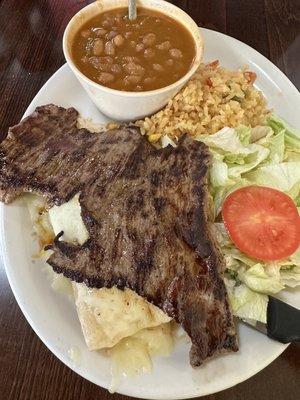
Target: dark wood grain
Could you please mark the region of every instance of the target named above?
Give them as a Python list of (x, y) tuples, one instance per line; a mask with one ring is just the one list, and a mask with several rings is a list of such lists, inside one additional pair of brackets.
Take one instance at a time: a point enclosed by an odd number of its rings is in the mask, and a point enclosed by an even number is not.
[[(61, 46), (62, 33), (70, 17), (90, 1), (70, 0), (1, 0), (0, 5), (0, 131), (1, 137), (5, 136), (9, 126), (18, 122), (31, 100), (46, 81), (64, 62)], [(2, 266), (0, 272), (0, 400), (75, 400), (105, 399), (126, 400), (126, 396), (112, 395), (78, 376), (66, 367), (51, 354), (34, 333), (22, 314), (12, 294)], [(196, 21), (199, 25), (226, 33), (250, 45), (269, 58), (300, 88), (300, 0), (295, 0), (177, 0), (172, 2), (186, 10)], [(300, 398), (300, 345), (291, 345), (278, 359), (260, 373), (243, 383), (223, 392), (202, 398), (206, 400), (245, 400), (260, 399), (295, 400)]]
[(294, 0), (296, 1), (287, 0), (283, 1), (275, 0), (270, 0), (265, 2), (268, 39), (271, 44), (270, 49), (270, 58), (279, 68), (283, 70), (296, 86), (300, 88), (300, 70), (299, 66), (300, 60), (300, 1)]
[(257, 50), (264, 55), (269, 58), (269, 54), (270, 44), (268, 40), (266, 40), (267, 36), (267, 30), (265, 9), (265, 5), (263, 1), (251, 1), (243, 0), (239, 2), (239, 7), (234, 1), (227, 2), (226, 15), (227, 13), (227, 34), (246, 43)]

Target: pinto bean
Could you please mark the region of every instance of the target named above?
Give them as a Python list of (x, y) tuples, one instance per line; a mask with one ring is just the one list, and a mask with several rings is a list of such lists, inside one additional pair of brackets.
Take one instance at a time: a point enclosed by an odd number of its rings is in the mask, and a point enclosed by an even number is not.
[(142, 79), (141, 76), (137, 75), (129, 75), (124, 78), (125, 85), (127, 85), (127, 86), (139, 83), (141, 80)]
[(138, 52), (138, 53), (144, 50), (145, 46), (143, 43), (139, 43), (137, 44), (135, 50), (136, 48), (136, 52)]
[(105, 84), (110, 83), (114, 81), (114, 75), (110, 73), (106, 72), (101, 72), (98, 77), (99, 82), (103, 84)]
[(143, 37), (143, 42), (146, 46), (150, 47), (154, 45), (156, 42), (156, 35), (154, 33), (151, 33), (147, 34), (147, 35)]
[(166, 41), (164, 42), (163, 42), (157, 45), (156, 46), (157, 49), (162, 51), (166, 51), (170, 49), (171, 48), (171, 44), (170, 41)]
[(99, 62), (105, 64), (112, 64), (113, 62), (113, 61), (112, 57), (106, 56), (102, 56), (104, 57), (99, 57)]
[(145, 81), (143, 81), (146, 86), (152, 85), (155, 81), (156, 79), (153, 77), (148, 77), (143, 80)]
[(110, 40), (114, 39), (118, 34), (118, 32), (116, 31), (111, 31), (107, 33), (106, 36), (107, 39)]
[(125, 62), (137, 62), (139, 61), (138, 57), (134, 56), (123, 56), (124, 63)]
[(93, 49), (93, 54), (96, 56), (100, 56), (102, 53), (104, 49), (104, 44), (102, 39), (100, 38), (98, 38), (94, 40)]
[(105, 54), (110, 55), (114, 55), (115, 53), (115, 48), (112, 42), (110, 41), (109, 41), (105, 43)]
[(120, 47), (124, 44), (125, 40), (123, 36), (120, 34), (118, 34), (118, 35), (114, 37), (113, 42), (115, 46)]
[(153, 49), (149, 49), (149, 48), (145, 50), (144, 53), (144, 57), (147, 59), (153, 59), (151, 58), (155, 57), (155, 51)]
[(164, 69), (160, 64), (156, 63), (154, 64), (152, 65), (154, 66), (152, 66), (155, 71), (159, 72), (163, 72), (164, 70)]
[(99, 69), (100, 65), (100, 62), (99, 57), (93, 56), (91, 57), (90, 58), (89, 56), (88, 61), (94, 68)]
[(133, 75), (143, 75), (145, 72), (145, 68), (144, 68), (138, 64), (136, 64), (132, 62), (129, 63), (124, 66), (124, 67), (127, 73)]
[(183, 57), (182, 51), (176, 48), (173, 48), (169, 50), (169, 53), (171, 57), (175, 59), (179, 59)]
[(93, 31), (96, 36), (99, 37), (104, 37), (107, 32), (108, 31), (102, 28), (95, 28)]
[(113, 74), (117, 75), (121, 73), (122, 72), (122, 68), (121, 65), (117, 64), (113, 64), (110, 66), (110, 70)]
[(169, 59), (165, 61), (165, 65), (168, 66), (173, 66), (174, 64), (174, 60), (173, 59)]

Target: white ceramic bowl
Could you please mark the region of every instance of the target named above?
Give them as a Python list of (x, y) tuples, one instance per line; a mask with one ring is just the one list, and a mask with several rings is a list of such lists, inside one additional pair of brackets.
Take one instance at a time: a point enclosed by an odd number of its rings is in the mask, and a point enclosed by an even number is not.
[(63, 49), (66, 60), (68, 64), (94, 103), (101, 111), (112, 119), (125, 121), (134, 120), (144, 117), (153, 113), (165, 106), (169, 100), (176, 94), (194, 73), (198, 67), (201, 61), (203, 53), (203, 39), (195, 22), (183, 11), (177, 7), (165, 1), (159, 0), (137, 0), (139, 6), (156, 10), (168, 15), (182, 23), (189, 31), (195, 40), (196, 46), (196, 55), (193, 63), (189, 71), (178, 81), (168, 86), (155, 90), (144, 92), (127, 92), (111, 89), (94, 82), (81, 73), (74, 63), (71, 56), (71, 44), (75, 34), (82, 25), (88, 20), (94, 16), (104, 11), (120, 7), (126, 7), (128, 4), (128, 0), (98, 0), (79, 11), (70, 21), (65, 30), (63, 38)]

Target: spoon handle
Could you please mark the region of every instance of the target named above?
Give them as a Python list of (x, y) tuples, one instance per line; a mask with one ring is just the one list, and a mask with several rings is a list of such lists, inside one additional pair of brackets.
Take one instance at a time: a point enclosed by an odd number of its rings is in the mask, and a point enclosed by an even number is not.
[(132, 20), (136, 19), (137, 15), (137, 13), (136, 0), (128, 0), (128, 15), (130, 20)]

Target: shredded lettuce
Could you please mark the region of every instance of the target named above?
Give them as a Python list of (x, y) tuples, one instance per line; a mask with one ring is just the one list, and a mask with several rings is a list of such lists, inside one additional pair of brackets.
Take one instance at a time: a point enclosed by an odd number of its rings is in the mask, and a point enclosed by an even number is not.
[[(239, 130), (234, 130), (236, 129), (225, 127), (214, 135), (204, 136), (200, 136), (196, 139), (202, 141), (208, 145), (212, 150), (216, 159), (216, 152), (218, 155), (217, 161), (227, 164), (228, 168), (227, 173), (228, 179), (241, 178), (241, 174), (250, 171), (268, 157), (270, 150), (263, 146), (254, 143), (250, 143), (251, 131), (248, 133), (244, 126)], [(224, 165), (220, 165), (224, 170)]]
[(251, 132), (251, 142), (257, 142), (255, 143), (260, 144), (264, 145), (267, 143), (268, 143), (269, 138), (275, 134), (270, 126), (257, 126), (253, 128), (249, 128)]
[(271, 116), (267, 118), (267, 125), (272, 129), (275, 134), (276, 135), (277, 135), (283, 132), (285, 140), (285, 144), (287, 148), (291, 147), (292, 151), (299, 152), (300, 148), (300, 131), (295, 129), (276, 115), (271, 115)]
[(299, 265), (297, 266), (292, 266), (291, 268), (287, 269), (282, 269), (280, 273), (281, 280), (283, 284), (289, 287), (295, 287), (300, 285), (300, 267)]
[(286, 162), (274, 164), (266, 164), (247, 174), (247, 179), (253, 184), (272, 187), (285, 192), (288, 194), (294, 187), (300, 183), (300, 162), (294, 162)]
[(254, 291), (266, 294), (272, 294), (277, 293), (285, 287), (281, 282), (280, 277), (273, 274), (267, 274), (264, 267), (260, 262), (249, 268), (241, 267), (238, 271), (238, 276), (241, 282), (245, 283), (248, 287)]
[(235, 183), (229, 179), (228, 172), (228, 165), (223, 161), (223, 157), (218, 154), (214, 153), (213, 154), (213, 161), (210, 170), (210, 181), (212, 186), (217, 188), (218, 187), (225, 187), (229, 185)]
[(280, 133), (272, 138), (267, 144), (268, 147), (270, 151), (268, 158), (271, 164), (275, 164), (283, 162), (284, 158), (284, 149), (285, 137), (284, 132), (280, 132)]
[(266, 323), (267, 308), (268, 302), (268, 296), (266, 295), (255, 292), (250, 289), (244, 284), (236, 285), (234, 279), (225, 279), (225, 282), (232, 310), (234, 315), (242, 319), (258, 321)]

